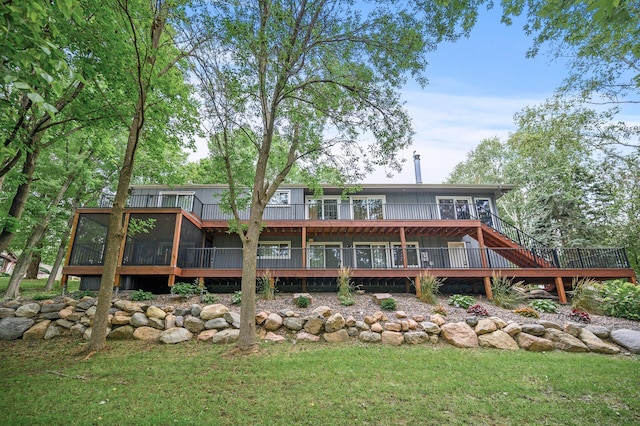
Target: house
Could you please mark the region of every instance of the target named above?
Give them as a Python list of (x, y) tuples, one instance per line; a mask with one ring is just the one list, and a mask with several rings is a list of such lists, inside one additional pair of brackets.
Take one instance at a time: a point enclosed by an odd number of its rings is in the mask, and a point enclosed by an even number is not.
[[(590, 277), (598, 279), (625, 278), (635, 282), (635, 273), (630, 267), (624, 248), (552, 248), (544, 246), (497, 215), (496, 200), (514, 187), (509, 185), (454, 185), (410, 184), (361, 185), (356, 193), (343, 197), (341, 188), (323, 187), (323, 196), (317, 197), (305, 185), (285, 185), (275, 193), (264, 212), (265, 227), (260, 238), (257, 263), (259, 277), (267, 270), (275, 277), (279, 291), (335, 291), (339, 268), (352, 268), (352, 281), (366, 291), (412, 291), (411, 283), (423, 272), (447, 279), (442, 290), (446, 292), (486, 292), (490, 298), (490, 277), (495, 274), (544, 285), (558, 292), (561, 301), (566, 302), (565, 288), (574, 278)], [(242, 250), (239, 236), (229, 233), (229, 215), (220, 206), (220, 196), (226, 188), (222, 185), (194, 185), (175, 187), (155, 185), (131, 186), (124, 222), (154, 220), (149, 232), (128, 232), (117, 269), (116, 286), (124, 290), (139, 289), (165, 294), (175, 282), (201, 281), (213, 292), (239, 291), (242, 269)], [(100, 284), (110, 208), (79, 208), (76, 212), (62, 283), (71, 275), (81, 277), (80, 289), (98, 289)]]

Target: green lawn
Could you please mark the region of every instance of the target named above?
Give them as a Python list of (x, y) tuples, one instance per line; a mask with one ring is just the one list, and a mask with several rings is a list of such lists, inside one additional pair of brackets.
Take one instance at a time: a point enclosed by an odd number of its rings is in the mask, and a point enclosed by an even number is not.
[[(25, 298), (46, 299), (44, 298), (60, 295), (62, 290), (58, 281), (56, 281), (51, 292), (44, 292), (44, 288), (46, 284), (47, 279), (41, 279), (31, 280), (23, 279), (20, 285), (20, 296)], [(0, 295), (4, 294), (7, 288), (10, 277), (0, 277)], [(67, 291), (69, 293), (78, 290), (79, 285), (79, 281), (75, 280), (68, 280)]]
[(492, 350), (472, 350), (430, 345), (391, 347), (353, 343), (333, 346), (322, 344), (262, 344), (259, 354), (234, 358), (225, 355), (229, 348), (194, 342), (172, 346), (134, 341), (110, 342), (109, 349), (86, 360), (82, 355), (83, 344), (77, 340), (60, 339), (48, 341), (24, 341), (0, 342), (0, 409), (3, 424), (191, 425), (398, 425), (431, 424), (515, 425), (520, 424), (631, 425), (640, 423), (640, 358), (636, 356), (607, 356), (594, 354), (507, 352)]

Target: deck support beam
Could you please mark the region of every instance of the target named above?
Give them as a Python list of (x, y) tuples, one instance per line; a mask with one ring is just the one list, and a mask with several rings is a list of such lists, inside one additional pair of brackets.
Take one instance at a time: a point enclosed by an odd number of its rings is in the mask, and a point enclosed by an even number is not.
[(484, 277), (483, 277), (485, 292), (487, 300), (493, 300), (493, 298), (491, 286), (491, 278), (487, 276), (486, 276)]
[(567, 304), (567, 300), (565, 291), (564, 284), (562, 277), (555, 277), (555, 281), (557, 293), (558, 293), (559, 301), (562, 304)]

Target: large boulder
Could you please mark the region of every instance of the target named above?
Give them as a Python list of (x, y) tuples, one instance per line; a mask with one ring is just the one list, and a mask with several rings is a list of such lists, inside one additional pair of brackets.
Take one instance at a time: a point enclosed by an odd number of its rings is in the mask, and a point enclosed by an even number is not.
[(367, 343), (376, 343), (381, 342), (382, 337), (380, 333), (378, 333), (370, 331), (362, 331), (359, 335), (358, 337), (360, 341)]
[(212, 319), (217, 318), (223, 317), (229, 310), (225, 305), (219, 304), (215, 304), (209, 305), (203, 307), (200, 313), (200, 318), (205, 321)]
[(521, 331), (524, 333), (535, 336), (540, 337), (544, 336), (546, 330), (544, 326), (540, 324), (528, 323), (521, 325)]
[(137, 340), (150, 341), (158, 341), (163, 333), (163, 331), (147, 326), (143, 326), (135, 329), (133, 333), (133, 338)]
[(30, 328), (24, 332), (23, 336), (22, 336), (24, 340), (39, 340), (44, 339), (47, 329), (51, 323), (51, 320), (44, 320), (38, 323), (37, 323)]
[(462, 348), (477, 348), (479, 345), (478, 338), (474, 330), (466, 322), (458, 322), (454, 323), (446, 323), (441, 326), (441, 335), (446, 341), (454, 346)]
[(553, 341), (557, 349), (570, 352), (588, 352), (589, 350), (585, 344), (579, 339), (568, 333), (554, 329), (547, 329), (543, 338)]
[(317, 342), (320, 340), (320, 336), (315, 335), (307, 332), (305, 331), (299, 331), (296, 335), (296, 339), (300, 341)]
[(240, 327), (240, 314), (236, 312), (226, 312), (223, 317), (227, 322), (229, 324), (234, 328), (239, 329)]
[(224, 329), (229, 328), (229, 323), (223, 318), (216, 318), (206, 321), (204, 325), (205, 329), (213, 329), (220, 330)]
[(618, 345), (623, 347), (632, 353), (640, 354), (640, 331), (633, 330), (627, 329), (619, 329), (611, 332), (610, 336), (611, 340)]
[(519, 349), (518, 345), (514, 339), (507, 333), (501, 330), (497, 330), (490, 333), (479, 335), (478, 339), (480, 347), (487, 347), (506, 350), (517, 350)]
[(404, 338), (403, 333), (394, 331), (383, 331), (381, 334), (381, 341), (383, 344), (395, 346), (400, 346), (404, 342)]
[(113, 340), (128, 340), (132, 339), (135, 329), (132, 325), (128, 325), (123, 326), (112, 329), (107, 338)]
[(428, 321), (425, 321), (420, 323), (420, 325), (425, 332), (429, 334), (436, 334), (436, 335), (440, 333), (440, 327), (436, 324), (432, 322)]
[(340, 343), (347, 342), (351, 339), (346, 329), (341, 329), (334, 332), (326, 333), (323, 334), (323, 336), (324, 340), (330, 343)]
[(283, 319), (283, 325), (288, 329), (293, 331), (297, 331), (302, 330), (302, 329), (304, 325), (304, 321), (302, 318), (296, 317), (288, 317)]
[(229, 328), (218, 332), (211, 338), (212, 343), (217, 344), (221, 344), (234, 343), (238, 341), (239, 337), (239, 329), (234, 329)]
[(479, 320), (475, 327), (475, 331), (477, 335), (479, 335), (491, 333), (497, 330), (497, 328), (496, 323), (492, 320), (488, 318), (484, 318)]
[(11, 317), (0, 320), (0, 340), (14, 340), (22, 337), (23, 333), (34, 325), (34, 320), (30, 318), (24, 317)]
[(142, 327), (149, 326), (149, 319), (144, 313), (140, 312), (134, 312), (130, 319), (130, 324), (135, 327)]
[(36, 316), (40, 312), (41, 308), (39, 304), (34, 302), (35, 303), (29, 303), (25, 304), (18, 308), (15, 312), (15, 316), (18, 317), (32, 318)]
[(326, 319), (325, 326), (325, 332), (330, 333), (336, 332), (336, 331), (340, 330), (345, 327), (345, 319), (339, 312), (330, 316)]
[(279, 329), (282, 325), (283, 323), (283, 319), (280, 315), (273, 313), (269, 315), (264, 323), (264, 328), (269, 331), (275, 331)]
[(429, 340), (429, 338), (428, 334), (423, 331), (412, 331), (404, 333), (404, 339), (405, 343), (415, 345), (424, 343)]
[(193, 333), (198, 333), (203, 330), (205, 329), (205, 323), (200, 318), (192, 316), (189, 316), (184, 319), (183, 323), (183, 327), (187, 329)]
[(166, 344), (173, 344), (182, 342), (190, 340), (194, 336), (191, 332), (185, 328), (176, 327), (163, 331), (160, 336), (159, 341)]
[(323, 330), (325, 321), (323, 317), (313, 316), (311, 318), (307, 319), (303, 327), (305, 331), (309, 333), (314, 335), (318, 335)]
[(598, 353), (609, 354), (617, 354), (620, 352), (620, 348), (616, 346), (609, 343), (603, 341), (587, 328), (582, 328), (579, 337), (582, 342), (588, 347), (590, 351)]
[(551, 351), (555, 350), (554, 342), (544, 338), (532, 335), (527, 333), (522, 332), (514, 336), (520, 348), (530, 351), (540, 352), (547, 351)]
[(146, 316), (150, 318), (154, 318), (162, 320), (164, 320), (167, 314), (164, 310), (158, 307), (154, 306), (149, 306), (146, 311)]

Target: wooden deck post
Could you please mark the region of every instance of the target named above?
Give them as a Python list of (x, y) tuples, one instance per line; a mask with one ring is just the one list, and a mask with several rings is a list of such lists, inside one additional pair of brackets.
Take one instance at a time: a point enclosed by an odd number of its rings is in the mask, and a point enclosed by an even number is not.
[(404, 227), (400, 227), (400, 233), (401, 247), (403, 259), (403, 268), (406, 269), (408, 268), (407, 253), (406, 242), (405, 229)]
[[(75, 242), (76, 233), (79, 220), (79, 213), (76, 211), (74, 215), (70, 237), (66, 253), (66, 259), (63, 266), (69, 266), (72, 249)], [(62, 274), (60, 284), (63, 294), (65, 294), (67, 289), (68, 278), (68, 274)]]
[[(176, 214), (176, 222), (174, 226), (174, 231), (170, 262), (170, 266), (174, 268), (177, 266), (177, 260), (180, 242), (182, 219), (183, 214), (181, 210), (180, 212)], [(175, 274), (169, 274), (168, 285), (170, 288), (174, 285), (176, 278)]]
[(488, 265), (486, 249), (484, 241), (483, 231), (481, 226), (477, 227), (477, 234), (481, 257), (481, 263), (483, 268), (488, 268)]
[(556, 277), (555, 279), (556, 289), (558, 293), (559, 301), (562, 304), (567, 304), (567, 300), (565, 291), (564, 284), (562, 277)]
[(419, 300), (422, 296), (420, 278), (419, 274), (418, 276), (416, 276), (414, 281), (416, 290), (416, 295)]
[(486, 293), (487, 300), (493, 300), (493, 298), (491, 286), (491, 278), (487, 276), (486, 275), (483, 279), (484, 281), (485, 295)]
[(302, 269), (306, 269), (307, 265), (306, 266), (307, 260), (306, 251), (307, 245), (306, 247), (307, 239), (307, 230), (305, 226), (304, 225), (301, 229), (301, 235), (302, 261)]

